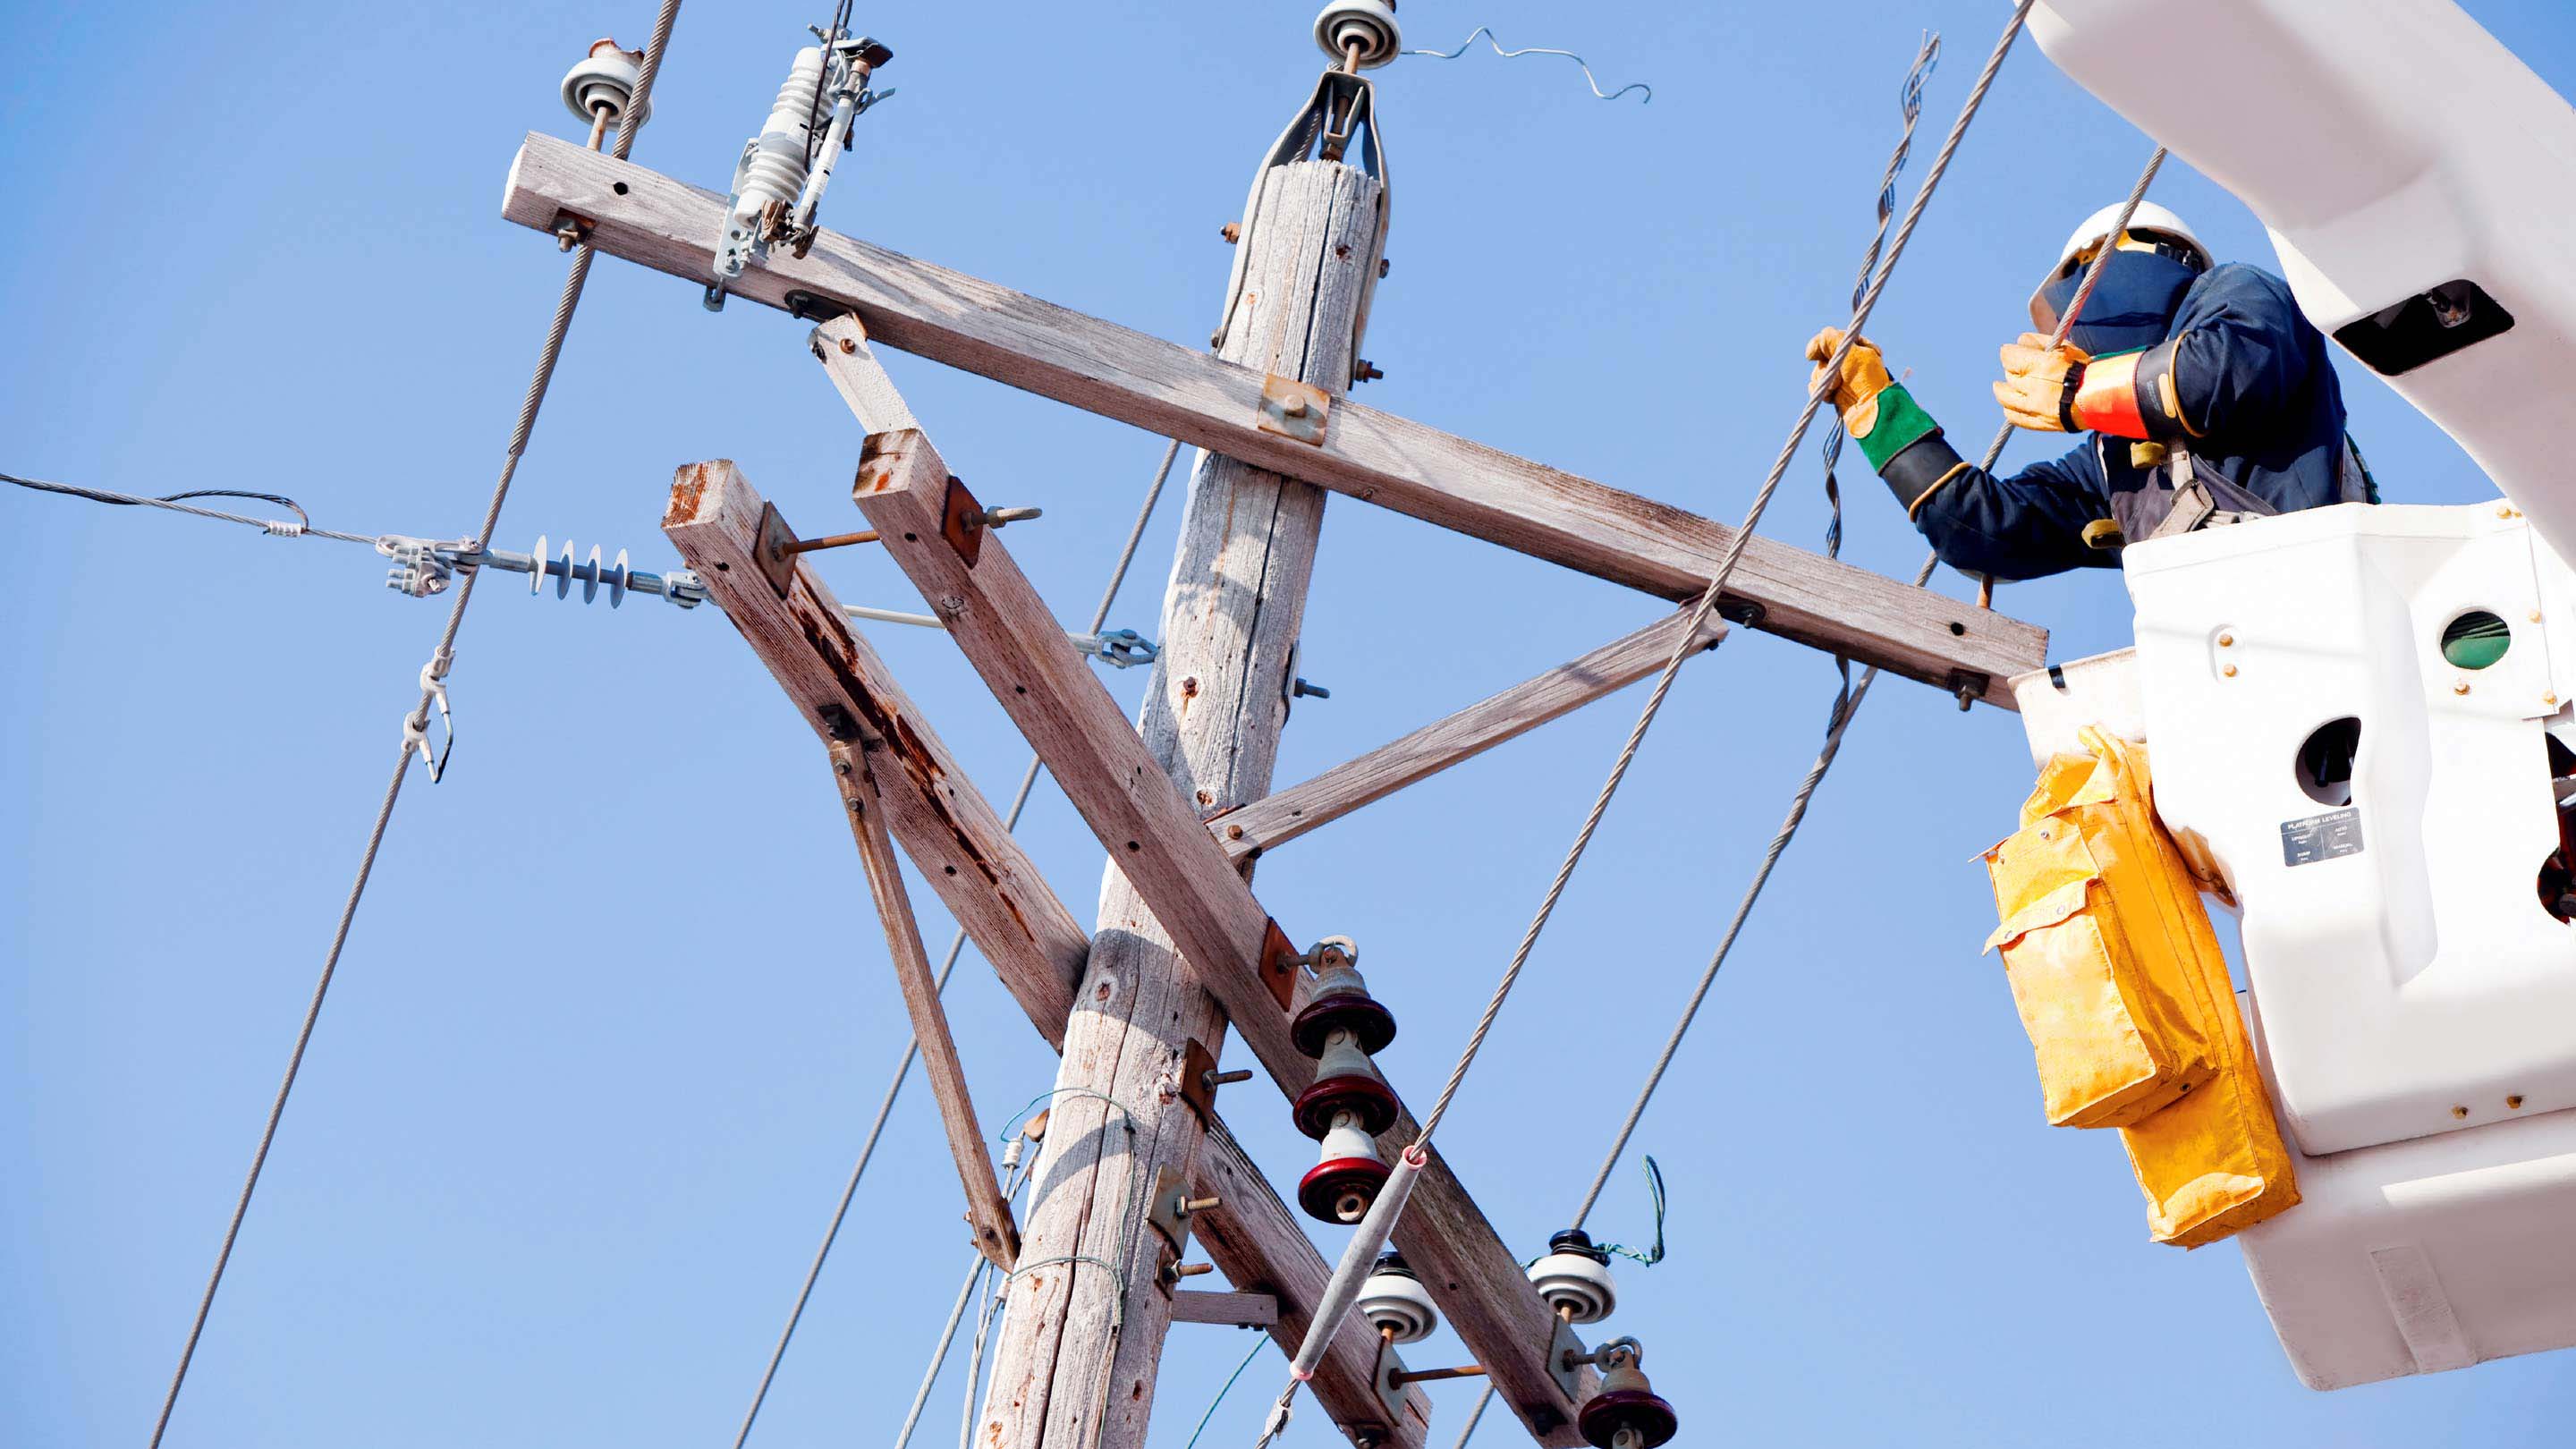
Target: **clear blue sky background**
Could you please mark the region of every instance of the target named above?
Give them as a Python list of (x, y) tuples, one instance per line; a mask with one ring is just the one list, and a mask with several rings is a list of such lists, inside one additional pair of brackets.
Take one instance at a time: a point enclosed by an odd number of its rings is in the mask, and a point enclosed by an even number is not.
[[(453, 680), (462, 742), (446, 784), (413, 777), (172, 1433), (177, 1446), (727, 1443), (906, 1030), (845, 831), (811, 736), (717, 613), (530, 600), (499, 578), (471, 614)], [(1625, 1273), (1621, 1314), (1699, 1444), (2512, 1445), (2564, 1442), (2576, 1372), (2562, 1355), (2318, 1396), (2295, 1384), (2230, 1246), (2187, 1254), (2151, 1245), (2116, 1141), (2042, 1126), (2026, 1046), (1983, 938), (1992, 916), (1976, 851), (2008, 829), (2030, 772), (2015, 720), (1891, 682), (1873, 703), (1638, 1139), (1671, 1177), (1670, 1259)], [(145, 1434), (290, 1041), (443, 606), (392, 595), (366, 551), (0, 489), (8, 558), (0, 665), (0, 1442), (135, 1445)], [(556, 80), (602, 29), (640, 44), (652, 7), (531, 1), (356, 11), (323, 5), (0, 8), (13, 77), (0, 102), (1, 263), (0, 468), (145, 493), (226, 485), (292, 493), (331, 527), (453, 536), (477, 518), (564, 265), (549, 241), (498, 219), (503, 172), (524, 129), (570, 134)], [(1398, 195), (1367, 401), (1727, 520), (1738, 516), (1800, 398), (1805, 336), (1840, 316), (1919, 30), (1947, 33), (1911, 186), (2006, 13), (1996, 0), (1688, 6), (1407, 3), (1412, 43), (1451, 45), (1478, 21), (1657, 87), (1651, 106), (1595, 104), (1561, 61), (1403, 61), (1379, 79)], [(1209, 326), (1248, 170), (1314, 78), (1308, 5), (879, 5), (860, 18), (900, 52), (826, 211), (828, 224), (1186, 343)], [(1808, 650), (1746, 633), (1689, 669), (1443, 1139), (1508, 1239), (1532, 1252), (1568, 1212), (1816, 745), (1834, 675)], [(801, 325), (749, 304), (708, 317), (686, 284), (602, 261), (499, 534), (671, 559), (655, 521), (674, 464), (729, 455), (811, 531), (840, 520), (860, 432), (804, 356)], [(1405, 1027), (1385, 1066), (1420, 1092), (1445, 1068), (1630, 718), (1633, 692), (1382, 804), (1263, 863), (1264, 899), (1302, 934), (1349, 931)], [(1295, 711), (1281, 774), (1296, 779), (1659, 615), (1655, 601), (1335, 498), (1308, 620), (1305, 673), (1334, 692)], [(1981, 439), (1995, 354), (2064, 231), (2125, 189), (2150, 146), (2022, 45), (1872, 328), (1935, 414)], [(754, 1443), (880, 1442), (891, 1433), (968, 1257), (926, 1092), (901, 1105)], [(1011, 545), (1067, 617), (1082, 616), (1160, 447), (1156, 439), (921, 362), (895, 361), (921, 415), (986, 498), (1047, 508)], [(817, 8), (761, 3), (684, 11), (638, 160), (719, 187)], [(875, 636), (988, 791), (1006, 792), (1026, 750), (942, 638), (882, 628)], [(2467, 502), (2492, 491), (2440, 433), (2347, 362), (2355, 428), (2393, 498)], [(951, 1007), (988, 1123), (1048, 1086), (1053, 1058), (971, 957)], [(2120, 581), (2099, 573), (2004, 592), (2070, 658), (2126, 642)], [(1154, 1443), (1178, 1449), (1246, 1340), (1191, 1326), (1172, 1334)], [(2576, 92), (2576, 22), (2549, 0), (2483, 0), (2470, 8), (2563, 93)], [(1022, 831), (1066, 897), (1088, 912), (1099, 854), (1060, 797), (1042, 792)], [(1876, 483), (1854, 470), (1848, 556), (1903, 576), (1923, 551)], [(2157, 190), (2229, 256), (2270, 256), (2244, 208), (2178, 164)], [(1313, 1153), (1257, 1086), (1228, 1115), (1282, 1185)], [(847, 600), (913, 606), (890, 563), (854, 551), (825, 564)], [(1178, 490), (1112, 623), (1152, 631)], [(1765, 527), (1811, 545), (1824, 524), (1810, 451)], [(1279, 1376), (1265, 1358), (1214, 1420), (1211, 1443), (1245, 1441)], [(1595, 1225), (1634, 1242), (1648, 1223), (1625, 1169)], [(1444, 1444), (1475, 1389), (1434, 1385)], [(956, 1433), (953, 1366), (922, 1442)], [(1310, 1410), (1291, 1443), (1337, 1442)]]

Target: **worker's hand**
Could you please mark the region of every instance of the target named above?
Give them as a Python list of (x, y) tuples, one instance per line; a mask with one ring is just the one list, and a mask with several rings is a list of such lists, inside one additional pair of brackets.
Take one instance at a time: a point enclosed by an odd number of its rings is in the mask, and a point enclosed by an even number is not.
[(2048, 336), (2024, 332), (2017, 342), (1999, 350), (2005, 378), (1992, 386), (1994, 394), (2013, 426), (2032, 430), (2068, 432), (2079, 431), (2074, 406), (2089, 354), (2067, 343), (2052, 348)]
[[(1877, 416), (1877, 396), (1891, 385), (1891, 378), (1879, 349), (1865, 338), (1856, 338), (1843, 359), (1838, 377), (1834, 377), (1829, 400), (1843, 418), (1847, 431), (1856, 438), (1868, 435)], [(1843, 341), (1842, 329), (1829, 326), (1819, 331), (1806, 346), (1805, 357), (1817, 365), (1810, 377), (1811, 393), (1826, 379), (1826, 365)]]

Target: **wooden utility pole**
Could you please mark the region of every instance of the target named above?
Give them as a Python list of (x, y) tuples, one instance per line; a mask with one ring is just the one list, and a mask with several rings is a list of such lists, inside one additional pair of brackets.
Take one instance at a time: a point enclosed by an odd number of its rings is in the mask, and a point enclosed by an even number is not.
[[(1018, 1276), (974, 1442), (980, 1449), (1133, 1449), (1143, 1443), (1172, 1308), (1159, 1274), (1170, 1253), (1140, 1206), (1163, 1169), (1190, 1174), (1205, 1130), (1177, 1089), (1192, 1039), (1216, 1054), (1225, 1021), (1112, 860), (1104, 876), (1093, 949), (1067, 1029), (1053, 1122), (1036, 1168)], [(1149, 748), (1185, 796), (1206, 813), (1243, 805), (1268, 793), (1286, 710), (1291, 651), (1298, 637), (1325, 500), (1321, 489), (1223, 457), (1202, 454), (1195, 469), (1162, 616), (1161, 649), (1138, 726)], [(1379, 183), (1353, 165), (1299, 160), (1266, 170), (1239, 303), (1220, 354), (1229, 360), (1339, 393), (1351, 378), (1353, 327), (1377, 245)], [(1114, 1275), (1090, 1260), (1124, 1267), (1124, 1289)]]

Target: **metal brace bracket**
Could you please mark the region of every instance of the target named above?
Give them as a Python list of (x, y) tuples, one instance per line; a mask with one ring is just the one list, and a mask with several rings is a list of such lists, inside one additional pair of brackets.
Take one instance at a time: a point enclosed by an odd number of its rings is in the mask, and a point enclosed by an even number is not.
[(978, 562), (984, 529), (982, 507), (958, 477), (951, 475), (947, 480), (947, 489), (943, 505), (942, 535), (970, 569)]
[(1184, 1206), (1190, 1195), (1188, 1180), (1176, 1169), (1165, 1166), (1158, 1169), (1148, 1204), (1148, 1221), (1164, 1238), (1175, 1254), (1185, 1254), (1190, 1240), (1189, 1214)]
[(765, 501), (757, 530), (753, 552), (755, 564), (779, 598), (788, 597), (794, 577), (797, 537), (774, 503)]
[(1211, 1120), (1214, 1109), (1214, 1092), (1209, 1080), (1217, 1068), (1216, 1060), (1205, 1044), (1192, 1036), (1185, 1044), (1178, 1086), (1178, 1092), (1184, 1103), (1197, 1113), (1203, 1123)]
[(1262, 396), (1256, 410), (1256, 426), (1258, 430), (1284, 436), (1319, 448), (1324, 444), (1332, 399), (1322, 388), (1276, 374), (1264, 374)]
[(1260, 965), (1262, 980), (1283, 1010), (1291, 1009), (1298, 980), (1297, 951), (1274, 918), (1266, 922)]
[(1402, 1423), (1408, 1415), (1427, 1425), (1430, 1416), (1427, 1396), (1417, 1383), (1394, 1383), (1394, 1375), (1405, 1370), (1404, 1362), (1389, 1344), (1381, 1348), (1372, 1385), (1391, 1422)]
[(1588, 1355), (1589, 1351), (1575, 1333), (1571, 1324), (1559, 1317), (1546, 1358), (1546, 1367), (1558, 1383), (1567, 1401), (1578, 1401), (1580, 1386), (1580, 1365), (1577, 1361)]

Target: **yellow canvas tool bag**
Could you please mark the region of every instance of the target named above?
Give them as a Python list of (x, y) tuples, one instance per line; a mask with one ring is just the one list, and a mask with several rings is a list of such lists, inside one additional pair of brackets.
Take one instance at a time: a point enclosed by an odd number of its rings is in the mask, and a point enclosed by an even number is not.
[(2023, 829), (1988, 855), (2003, 924), (1988, 944), (2001, 947), (2012, 989), (2037, 1054), (2051, 1121), (2062, 1125), (2117, 1126), (2148, 1206), (2152, 1238), (2188, 1248), (2222, 1239), (2299, 1201), (2291, 1161), (2273, 1116), (2221, 952), (2190, 869), (2154, 815), (2146, 753), (2141, 747), (2088, 727), (2079, 736), (2088, 753), (2053, 758), (2022, 811)]
[(2147, 814), (2146, 801), (2124, 795), (2108, 759), (2067, 754), (2051, 760), (2022, 811), (2022, 828), (1986, 854), (2001, 923), (1987, 947), (2000, 949), (2015, 1002), (2034, 1049), (2047, 1120), (2058, 1126), (2096, 1128), (2132, 1125), (2211, 1079), (2218, 1067), (2209, 1015), (2192, 981), (2191, 940), (2156, 849), (2141, 849), (2127, 817)]

